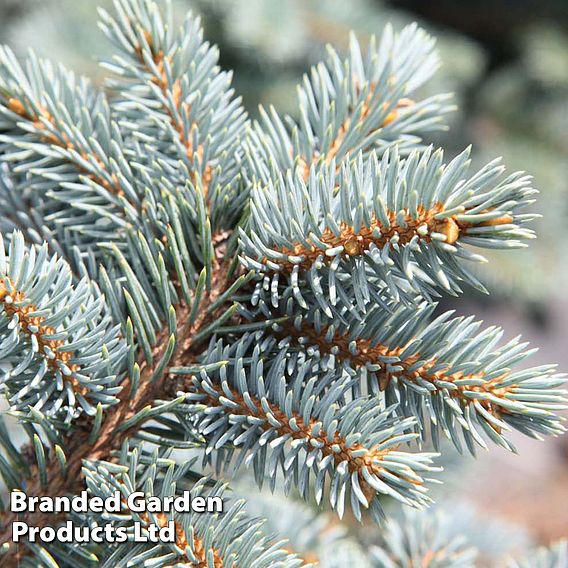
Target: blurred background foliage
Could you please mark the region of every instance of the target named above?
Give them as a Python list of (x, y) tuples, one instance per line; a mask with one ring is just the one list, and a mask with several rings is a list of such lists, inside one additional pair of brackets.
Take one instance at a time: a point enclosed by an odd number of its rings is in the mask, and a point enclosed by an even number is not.
[[(257, 114), (258, 105), (274, 105), (281, 111), (295, 113), (296, 85), (309, 67), (320, 59), (328, 42), (340, 49), (346, 46), (349, 30), (354, 29), (363, 45), (372, 33), (379, 34), (388, 21), (397, 29), (415, 20), (437, 37), (442, 66), (427, 92), (454, 92), (457, 109), (448, 120), (449, 129), (431, 141), (444, 146), (450, 156), (472, 142), (475, 159), (480, 163), (501, 155), (509, 170), (521, 169), (531, 173), (541, 194), (535, 209), (544, 216), (536, 228), (540, 238), (527, 249), (505, 255), (496, 254), (480, 271), (492, 294), (491, 299), (469, 292), (465, 301), (443, 301), (463, 313), (476, 313), (491, 323), (503, 323), (510, 336), (520, 333), (542, 347), (542, 361), (556, 359), (563, 370), (568, 370), (568, 295), (565, 290), (568, 267), (568, 8), (567, 0), (479, 0), (470, 3), (459, 0), (384, 0), (173, 0), (181, 16), (188, 8), (201, 14), (208, 38), (220, 46), (222, 66), (234, 70), (234, 85), (252, 116)], [(484, 513), (520, 527), (501, 531), (482, 530), (471, 521), (466, 530), (482, 539), (496, 533), (493, 543), (480, 544), (487, 549), (508, 544), (502, 555), (533, 540), (547, 542), (568, 535), (568, 444), (564, 438), (545, 444), (518, 437), (520, 457), (493, 452), (474, 461), (469, 458), (458, 460), (444, 480), (452, 487), (444, 499), (463, 498)], [(97, 4), (108, 8), (111, 0), (0, 0), (0, 41), (8, 43), (20, 54), (30, 48), (101, 82), (103, 77), (96, 60), (109, 55), (109, 47), (95, 27)], [(281, 502), (263, 500), (258, 507), (279, 509)], [(461, 515), (467, 525), (470, 513)]]

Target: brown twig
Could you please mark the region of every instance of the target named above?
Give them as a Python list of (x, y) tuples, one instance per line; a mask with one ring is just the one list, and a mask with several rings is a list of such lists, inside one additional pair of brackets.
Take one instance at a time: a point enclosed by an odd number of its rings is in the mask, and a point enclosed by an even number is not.
[[(399, 245), (406, 245), (417, 235), (426, 242), (430, 242), (433, 233), (444, 234), (446, 243), (451, 244), (456, 242), (460, 233), (460, 225), (452, 216), (438, 221), (435, 216), (443, 211), (443, 206), (438, 204), (429, 209), (419, 206), (415, 217), (406, 212), (403, 225), (396, 220), (400, 217), (394, 212), (388, 212), (389, 224), (388, 228), (374, 215), (369, 226), (362, 226), (358, 233), (350, 226), (344, 223), (340, 224), (340, 234), (336, 235), (331, 229), (326, 228), (318, 239), (329, 248), (343, 247), (342, 255), (352, 257), (361, 256), (373, 245), (381, 249), (397, 235)], [(330, 262), (334, 259), (325, 255), (325, 250), (313, 244), (309, 249), (302, 243), (296, 243), (292, 248), (279, 250), (279, 252), (288, 256), (302, 257), (302, 261), (298, 264), (288, 261), (277, 261), (282, 271), (290, 271), (297, 265), (303, 270), (308, 270), (318, 258), (322, 258), (323, 262)], [(260, 262), (266, 262), (267, 257)]]
[[(279, 253), (303, 259), (299, 263), (288, 260), (276, 260), (265, 257), (260, 262), (265, 263), (269, 260), (278, 263), (281, 272), (291, 272), (296, 265), (302, 270), (309, 270), (318, 259), (325, 263), (331, 263), (334, 257), (326, 256), (325, 250), (343, 247), (341, 254), (345, 257), (356, 257), (364, 255), (373, 245), (381, 249), (396, 238), (398, 245), (405, 246), (417, 235), (421, 241), (428, 243), (432, 241), (434, 232), (443, 237), (444, 242), (451, 245), (456, 243), (461, 235), (466, 234), (471, 224), (459, 221), (454, 215), (439, 219), (435, 217), (444, 211), (443, 204), (439, 203), (428, 209), (421, 205), (417, 207), (416, 215), (411, 215), (409, 211), (405, 210), (402, 224), (399, 220), (401, 214), (387, 210), (388, 226), (384, 224), (373, 214), (370, 223), (356, 232), (352, 226), (342, 222), (338, 236), (329, 228), (324, 229), (318, 240), (328, 246), (324, 248), (314, 244), (309, 248), (303, 243), (297, 242), (290, 248), (277, 249)], [(512, 223), (513, 217), (507, 214), (498, 218), (475, 224), (476, 227), (501, 225)]]

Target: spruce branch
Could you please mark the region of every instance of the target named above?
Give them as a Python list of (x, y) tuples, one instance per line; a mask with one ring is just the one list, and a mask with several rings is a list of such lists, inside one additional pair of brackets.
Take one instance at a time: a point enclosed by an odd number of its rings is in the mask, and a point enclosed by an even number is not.
[[(149, 167), (155, 170), (154, 177), (158, 178), (165, 176), (169, 181), (186, 187), (195, 208), (195, 192), (202, 193), (214, 229), (230, 227), (235, 221), (236, 215), (244, 205), (245, 194), (240, 190), (240, 175), (239, 142), (244, 133), (246, 118), (241, 102), (230, 88), (231, 74), (219, 70), (218, 63), (218, 49), (203, 41), (203, 32), (199, 19), (189, 14), (179, 28), (175, 27), (170, 9), (163, 16), (152, 1), (121, 0), (115, 2), (116, 19), (101, 9), (101, 28), (120, 52), (104, 66), (119, 78), (110, 83), (112, 88), (120, 92), (122, 98), (112, 106), (126, 131), (150, 151), (153, 159)], [(242, 204), (234, 209), (237, 202)]]
[[(146, 497), (157, 496), (163, 497), (179, 495), (181, 490), (189, 489), (191, 499), (200, 496), (223, 498), (226, 492), (226, 486), (219, 483), (213, 485), (205, 478), (194, 480), (191, 470), (194, 461), (189, 461), (180, 466), (156, 450), (152, 453), (125, 445), (121, 452), (120, 467), (112, 463), (100, 462), (86, 462), (83, 468), (87, 484), (93, 495), (105, 498), (118, 491), (122, 494), (125, 510), (113, 520), (115, 526), (131, 527), (133, 522), (139, 521), (145, 526), (152, 522), (163, 528), (170, 521), (174, 521), (176, 541), (169, 545), (150, 545), (138, 544), (128, 548), (118, 547), (104, 558), (99, 559), (103, 566), (110, 568), (120, 565), (137, 565), (143, 562), (164, 565), (173, 562), (188, 562), (191, 566), (220, 568), (230, 566), (286, 567), (313, 566), (286, 552), (283, 541), (272, 542), (261, 531), (262, 523), (255, 519), (247, 519), (243, 510), (245, 500), (235, 500), (223, 514), (215, 513), (198, 514), (192, 513), (133, 513), (126, 508), (125, 501), (133, 491), (144, 491)], [(154, 469), (148, 474), (145, 468), (154, 464)]]
[(125, 226), (125, 211), (134, 214), (140, 207), (141, 191), (133, 171), (123, 152), (124, 143), (121, 131), (111, 117), (110, 109), (104, 95), (96, 92), (87, 79), (79, 78), (61, 66), (55, 67), (31, 54), (22, 67), (8, 48), (2, 47), (0, 51), (0, 150), (2, 161), (7, 162), (15, 173), (26, 176), (26, 186), (41, 194), (41, 201), (36, 198), (33, 203), (53, 231), (64, 229), (75, 233), (76, 244), (83, 251), (102, 238), (113, 239), (112, 231), (117, 232)]
[[(487, 448), (483, 435), (509, 450), (515, 449), (505, 435), (512, 428), (538, 439), (543, 435), (561, 435), (565, 429), (557, 412), (566, 408), (565, 375), (557, 372), (554, 365), (517, 369), (535, 352), (518, 338), (502, 343), (503, 330), (493, 326), (480, 331), (481, 323), (465, 317), (452, 318), (452, 311), (434, 318), (435, 304), (407, 307), (400, 305), (387, 310), (376, 306), (361, 320), (351, 311), (335, 312), (330, 319), (321, 309), (313, 308), (305, 314), (297, 315), (290, 294), (280, 303), (280, 310), (264, 309), (257, 313), (243, 310), (243, 318), (261, 322), (266, 336), (272, 335), (277, 342), (265, 345), (266, 352), (276, 354), (287, 345), (301, 356), (306, 353), (320, 362), (322, 374), (333, 371), (338, 381), (344, 372), (355, 379), (353, 389), (355, 398), (363, 392), (373, 393), (380, 399), (384, 396), (387, 404), (399, 404), (398, 411), (404, 417), (418, 417), (422, 437), (432, 434), (434, 443), (438, 446), (440, 433), (454, 442), (458, 450), (462, 451), (461, 433), (469, 451), (475, 455), (477, 445)], [(305, 364), (302, 357), (296, 364), (300, 366)]]
[[(348, 382), (310, 373), (311, 363), (307, 360), (293, 376), (287, 376), (285, 351), (281, 351), (265, 372), (260, 349), (255, 347), (246, 367), (240, 356), (258, 337), (245, 335), (236, 349), (237, 359), (220, 342), (211, 348), (206, 359), (209, 363), (228, 361), (218, 372), (218, 378), (214, 381), (204, 372), (187, 387), (186, 401), (195, 407), (197, 429), (206, 437), (208, 446), (207, 455), (216, 450), (215, 462), (218, 468), (226, 469), (234, 452), (231, 448), (225, 449), (228, 441), (240, 451), (234, 466), (253, 463), (256, 481), (261, 485), (266, 475), (274, 484), (278, 467), (282, 467), (289, 477), (296, 479), (302, 496), (307, 500), (310, 493), (310, 474), (315, 477), (315, 499), (319, 504), (323, 498), (326, 477), (330, 480), (329, 498), (331, 505), (342, 518), (347, 497), (356, 517), (361, 519), (361, 505), (379, 520), (382, 511), (377, 495), (381, 493), (390, 495), (406, 504), (419, 507), (428, 502), (423, 485), (426, 480), (422, 475), (439, 470), (431, 465), (433, 454), (403, 452), (397, 448), (418, 435), (409, 433), (414, 419), (397, 420), (390, 408), (384, 410), (372, 399), (360, 398), (350, 403), (344, 403)], [(288, 442), (292, 449), (286, 452)]]
[[(502, 179), (503, 167), (495, 160), (468, 178), (469, 150), (465, 151), (446, 165), (442, 164), (443, 152), (427, 149), (403, 160), (394, 152), (386, 152), (380, 161), (374, 152), (366, 162), (360, 156), (342, 167), (337, 177), (334, 166), (312, 167), (309, 180), (305, 183), (298, 174), (278, 175), (266, 185), (256, 184), (252, 194), (250, 232), (240, 231), (244, 265), (271, 279), (271, 302), (276, 303), (282, 288), (289, 285), (301, 306), (306, 308), (301, 288), (308, 286), (324, 307), (336, 305), (355, 295), (353, 288), (359, 288), (359, 296), (366, 300), (389, 294), (396, 300), (412, 301), (417, 294), (428, 299), (438, 294), (437, 288), (455, 294), (461, 291), (460, 281), (485, 289), (462, 264), (462, 259), (480, 261), (484, 258), (471, 252), (464, 244), (487, 249), (524, 247), (522, 240), (533, 238), (535, 233), (522, 226), (535, 216), (519, 213), (532, 202), (533, 192), (528, 177), (518, 172)], [(263, 282), (259, 287), (259, 294), (267, 287)], [(357, 306), (364, 311), (363, 301)]]
[(51, 419), (61, 418), (69, 422), (83, 412), (93, 416), (99, 403), (103, 408), (117, 403), (116, 395), (120, 389), (117, 374), (125, 354), (125, 347), (119, 338), (117, 326), (113, 326), (97, 287), (85, 278), (75, 286), (71, 284), (72, 276), (69, 266), (64, 260), (48, 256), (47, 245), (39, 249), (26, 247), (20, 232), (13, 236), (7, 255), (0, 235), (0, 357), (12, 367), (2, 374), (2, 385), (12, 408), (26, 413), (30, 409)]
[(270, 174), (263, 164), (268, 164), (283, 172), (297, 165), (303, 178), (307, 178), (312, 164), (320, 159), (329, 164), (334, 160), (338, 165), (349, 155), (360, 151), (366, 153), (375, 148), (380, 155), (388, 148), (395, 145), (401, 150), (406, 152), (422, 146), (422, 137), (425, 133), (442, 128), (442, 115), (453, 109), (448, 103), (448, 95), (438, 95), (416, 102), (408, 97), (433, 75), (439, 64), (433, 38), (413, 23), (396, 34), (390, 26), (386, 26), (378, 44), (375, 36), (371, 37), (367, 51), (363, 53), (355, 35), (351, 33), (348, 57), (343, 60), (332, 47), (328, 47), (328, 58), (314, 67), (298, 88), (300, 118), (297, 123), (289, 117), (281, 118), (273, 107), (267, 111), (261, 108), (261, 121), (255, 123), (250, 133), (249, 150), (249, 166), (257, 178), (266, 182)]

